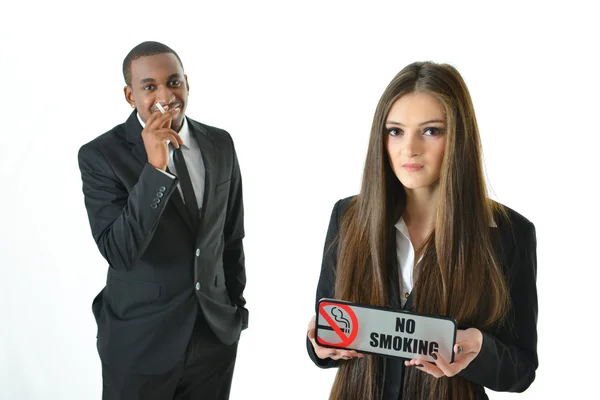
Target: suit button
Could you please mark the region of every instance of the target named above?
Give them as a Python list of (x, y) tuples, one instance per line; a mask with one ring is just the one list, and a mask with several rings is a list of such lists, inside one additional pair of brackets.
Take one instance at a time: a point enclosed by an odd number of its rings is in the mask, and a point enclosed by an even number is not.
[(156, 197), (161, 198), (164, 196), (163, 192), (157, 192), (156, 195)]
[(157, 189), (161, 192), (165, 192), (166, 191), (166, 187), (162, 186)]
[(155, 203), (160, 203), (160, 199), (158, 198), (154, 198), (153, 201)]
[(196, 290), (199, 291), (201, 286), (199, 282), (196, 282), (195, 287)]
[(196, 257), (199, 257), (200, 255), (200, 249), (199, 248), (197, 249), (195, 255), (196, 253)]
[(149, 206), (153, 209), (156, 209), (158, 207), (156, 203), (153, 203)]

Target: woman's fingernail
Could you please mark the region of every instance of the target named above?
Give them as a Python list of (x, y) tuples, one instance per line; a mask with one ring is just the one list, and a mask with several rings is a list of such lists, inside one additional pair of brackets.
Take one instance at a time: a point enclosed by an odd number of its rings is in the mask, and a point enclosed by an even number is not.
[(461, 353), (463, 350), (463, 348), (460, 344), (457, 349), (457, 354)]
[(342, 356), (343, 359), (347, 360), (351, 358), (351, 357), (346, 356)]
[(437, 358), (439, 357), (435, 354), (437, 353), (431, 353), (432, 358), (435, 360), (439, 359)]

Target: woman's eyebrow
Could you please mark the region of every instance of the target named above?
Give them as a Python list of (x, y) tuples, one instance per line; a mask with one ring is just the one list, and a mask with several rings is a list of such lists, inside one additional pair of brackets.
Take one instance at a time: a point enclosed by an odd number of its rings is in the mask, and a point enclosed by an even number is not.
[[(425, 121), (419, 124), (419, 126), (422, 126), (427, 124), (436, 123), (445, 123), (445, 121), (444, 120), (435, 119), (431, 120)], [(389, 120), (385, 122), (387, 123), (385, 124), (393, 125), (404, 126), (402, 123), (394, 121)]]

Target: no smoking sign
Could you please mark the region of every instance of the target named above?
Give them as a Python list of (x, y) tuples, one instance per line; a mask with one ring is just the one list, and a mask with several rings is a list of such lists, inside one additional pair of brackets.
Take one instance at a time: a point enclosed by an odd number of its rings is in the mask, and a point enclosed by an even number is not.
[(432, 353), (437, 352), (447, 360), (453, 361), (454, 355), (453, 348), (456, 338), (457, 323), (453, 318), (419, 314), (402, 310), (398, 310), (353, 303), (332, 299), (323, 299), (319, 301), (316, 329), (316, 341), (320, 346), (335, 348), (356, 350), (361, 352), (410, 359), (414, 358), (430, 361), (434, 361)]

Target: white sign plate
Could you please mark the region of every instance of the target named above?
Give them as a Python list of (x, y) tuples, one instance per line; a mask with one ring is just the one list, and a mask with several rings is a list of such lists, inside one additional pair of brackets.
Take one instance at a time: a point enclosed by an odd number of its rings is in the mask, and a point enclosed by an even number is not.
[(455, 344), (457, 324), (453, 318), (426, 315), (405, 311), (359, 304), (331, 299), (320, 299), (318, 306), (318, 312), (316, 328), (316, 341), (320, 346), (355, 350), (360, 352), (398, 357), (408, 359), (420, 359), (433, 362), (432, 352), (438, 352), (446, 361), (453, 362), (453, 348)]

